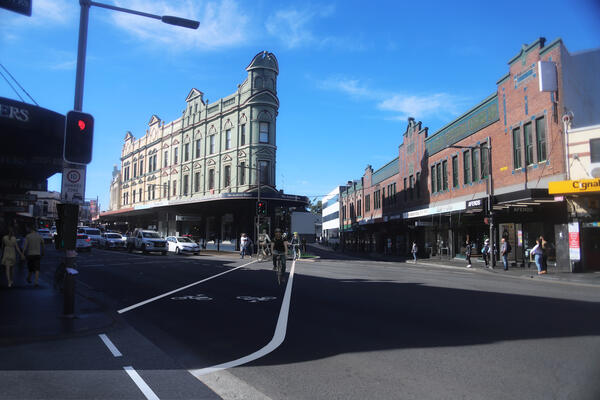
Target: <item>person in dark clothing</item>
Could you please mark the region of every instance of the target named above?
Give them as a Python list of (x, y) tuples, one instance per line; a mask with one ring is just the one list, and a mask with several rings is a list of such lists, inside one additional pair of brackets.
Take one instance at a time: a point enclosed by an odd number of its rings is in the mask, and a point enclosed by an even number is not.
[(273, 255), (273, 270), (276, 270), (277, 266), (277, 258), (280, 257), (282, 264), (282, 272), (285, 272), (285, 267), (286, 257), (288, 250), (288, 242), (282, 236), (281, 229), (277, 228), (273, 239), (271, 243), (271, 252)]
[(472, 244), (470, 240), (469, 235), (466, 236), (465, 249), (465, 253), (467, 264), (467, 268), (471, 268), (472, 267), (471, 260)]

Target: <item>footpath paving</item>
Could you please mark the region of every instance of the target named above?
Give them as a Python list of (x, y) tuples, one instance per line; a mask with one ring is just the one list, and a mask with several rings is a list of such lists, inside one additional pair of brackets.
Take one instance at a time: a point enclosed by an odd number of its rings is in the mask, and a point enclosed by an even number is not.
[[(591, 285), (600, 287), (600, 271), (580, 273), (573, 273), (559, 270), (555, 267), (549, 266), (547, 274), (538, 276), (536, 266), (532, 263), (530, 268), (524, 267), (509, 267), (508, 271), (503, 270), (502, 262), (500, 261), (494, 269), (486, 268), (482, 259), (472, 258), (472, 268), (466, 269), (466, 261), (462, 259), (446, 259), (426, 258), (417, 260), (417, 265), (465, 270), (471, 270), (484, 273), (501, 275), (516, 278), (585, 285)], [(319, 255), (323, 258), (344, 258), (365, 259), (395, 263), (400, 267), (405, 265), (409, 265), (413, 266), (413, 260), (405, 257), (379, 254), (380, 253), (361, 253), (346, 251), (335, 251), (330, 247), (318, 244), (310, 244), (309, 246), (314, 253)]]

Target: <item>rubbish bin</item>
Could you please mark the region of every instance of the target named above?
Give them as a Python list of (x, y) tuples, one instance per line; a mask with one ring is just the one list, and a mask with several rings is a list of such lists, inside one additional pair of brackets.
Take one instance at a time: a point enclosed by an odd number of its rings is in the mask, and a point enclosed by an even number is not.
[(76, 280), (75, 277), (78, 273), (77, 269), (70, 268), (66, 268), (66, 271), (64, 281), (64, 301), (63, 316), (69, 318), (74, 318), (75, 314), (74, 312), (75, 300), (75, 284)]

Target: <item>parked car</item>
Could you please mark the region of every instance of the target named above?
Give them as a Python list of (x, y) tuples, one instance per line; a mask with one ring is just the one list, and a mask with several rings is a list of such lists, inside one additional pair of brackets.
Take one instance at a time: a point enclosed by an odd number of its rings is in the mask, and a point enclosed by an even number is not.
[(159, 252), (163, 255), (167, 255), (167, 242), (162, 238), (158, 232), (150, 230), (138, 229), (134, 230), (133, 234), (127, 238), (127, 248), (129, 252), (136, 250), (142, 251), (143, 253), (154, 252)]
[(45, 242), (50, 242), (53, 240), (53, 236), (50, 231), (49, 229), (43, 228), (42, 229), (38, 229), (38, 233), (42, 238), (44, 241)]
[(91, 240), (86, 234), (79, 234), (78, 232), (76, 239), (76, 250), (79, 251), (86, 251), (90, 252), (92, 247)]
[(99, 240), (98, 247), (108, 249), (112, 248), (117, 249), (126, 249), (126, 238), (122, 236), (122, 235), (118, 233), (111, 232), (102, 234)]
[(187, 237), (182, 237), (170, 236), (166, 238), (168, 246), (168, 251), (173, 252), (177, 254), (188, 253), (192, 253), (198, 256), (200, 249), (199, 245)]
[(83, 227), (85, 228), (81, 228), (82, 234), (86, 234), (91, 241), (92, 245), (94, 246), (98, 246), (98, 244), (101, 238), (102, 234), (100, 230), (96, 228), (95, 228)]

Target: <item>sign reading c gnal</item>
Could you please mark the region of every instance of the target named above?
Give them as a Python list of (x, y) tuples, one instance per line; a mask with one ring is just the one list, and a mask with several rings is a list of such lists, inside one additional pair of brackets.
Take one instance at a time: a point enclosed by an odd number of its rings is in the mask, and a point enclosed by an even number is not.
[(600, 192), (600, 178), (595, 179), (589, 179), (575, 180), (561, 181), (549, 182), (549, 186), (548, 190), (549, 194), (558, 194), (581, 193), (587, 193)]

